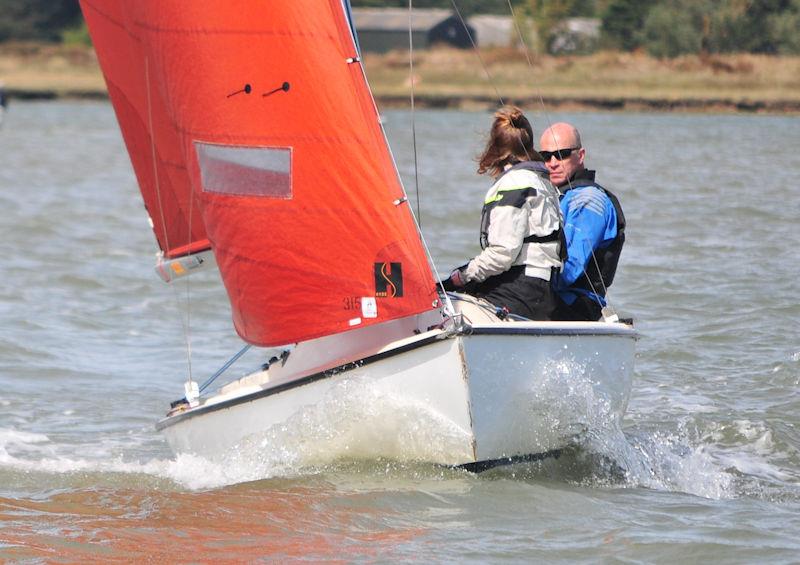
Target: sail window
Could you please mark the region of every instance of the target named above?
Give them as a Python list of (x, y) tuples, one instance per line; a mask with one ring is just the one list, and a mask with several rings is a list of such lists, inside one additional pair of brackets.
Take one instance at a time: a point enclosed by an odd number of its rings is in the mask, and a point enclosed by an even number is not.
[(292, 148), (278, 147), (256, 147), (219, 145), (194, 141), (199, 163), (203, 190), (221, 194), (243, 196), (256, 196), (272, 198), (292, 199), (291, 166)]

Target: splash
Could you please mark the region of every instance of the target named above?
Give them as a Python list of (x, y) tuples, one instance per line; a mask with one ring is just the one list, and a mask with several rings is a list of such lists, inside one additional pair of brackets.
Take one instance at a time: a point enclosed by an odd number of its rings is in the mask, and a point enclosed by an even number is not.
[[(403, 394), (393, 394), (373, 385), (371, 380), (355, 375), (336, 384), (322, 401), (299, 411), (283, 423), (247, 436), (219, 458), (212, 460), (189, 454), (181, 454), (174, 458), (155, 458), (132, 461), (114, 453), (119, 451), (120, 442), (108, 437), (90, 449), (53, 443), (47, 435), (0, 429), (0, 472), (5, 468), (19, 472), (61, 475), (94, 473), (105, 474), (144, 475), (168, 481), (192, 490), (214, 488), (232, 484), (279, 477), (291, 477), (336, 467), (343, 461), (373, 461), (383, 458), (394, 463), (442, 460), (445, 456), (467, 459), (471, 448), (471, 434), (432, 409), (429, 404), (414, 400)], [(128, 446), (123, 452), (136, 452), (135, 440), (126, 435)], [(152, 443), (153, 437), (143, 440)]]
[[(687, 493), (713, 499), (735, 497), (735, 478), (716, 455), (713, 441), (693, 433), (689, 421), (677, 422), (673, 431), (631, 429), (623, 431), (622, 411), (627, 399), (621, 398), (618, 391), (605, 389), (598, 384), (610, 376), (598, 380), (585, 365), (566, 357), (546, 363), (537, 391), (532, 391), (532, 398), (551, 398), (551, 426), (555, 428), (572, 429), (576, 432), (570, 446), (560, 459), (534, 464), (522, 475), (534, 479), (543, 475), (589, 486), (626, 486)], [(518, 474), (520, 469), (514, 469), (511, 474)]]
[(334, 385), (322, 401), (306, 407), (285, 421), (266, 430), (251, 434), (230, 449), (222, 459), (226, 467), (243, 470), (239, 480), (253, 480), (269, 475), (295, 474), (303, 469), (324, 467), (335, 460), (372, 460), (383, 457), (397, 462), (420, 461), (439, 461), (453, 457), (467, 459), (471, 453), (471, 434), (431, 408), (430, 404), (421, 402), (402, 394), (393, 394), (375, 385), (372, 380), (357, 374)]

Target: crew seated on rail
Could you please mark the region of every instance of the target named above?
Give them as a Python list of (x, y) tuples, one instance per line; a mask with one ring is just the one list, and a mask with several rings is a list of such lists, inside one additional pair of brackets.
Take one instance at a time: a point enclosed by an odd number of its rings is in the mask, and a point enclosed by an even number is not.
[(533, 131), (530, 123), (519, 108), (507, 105), (496, 113), (487, 145), (479, 159), (478, 174), (490, 174), (494, 180), (484, 199), (480, 229), (481, 253), (463, 266), (454, 270), (445, 283), (445, 289), (462, 291), (483, 298), (503, 311), (532, 320), (551, 320), (558, 302), (551, 281), (562, 266), (562, 236), (557, 189), (548, 179), (547, 169), (533, 146)]
[(595, 171), (585, 169), (585, 153), (578, 130), (568, 123), (556, 123), (544, 131), (540, 139), (540, 153), (548, 169), (550, 181), (557, 186), (561, 194), (560, 205), (567, 251), (563, 268), (554, 281), (558, 297), (558, 306), (553, 316), (555, 320), (595, 321), (600, 318), (608, 287), (612, 284), (625, 238), (625, 218), (617, 197), (595, 181)]

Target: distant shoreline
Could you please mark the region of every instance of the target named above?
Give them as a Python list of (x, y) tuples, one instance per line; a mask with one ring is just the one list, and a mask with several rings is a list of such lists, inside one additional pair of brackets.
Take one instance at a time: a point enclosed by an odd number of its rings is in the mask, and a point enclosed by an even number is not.
[[(504, 100), (534, 111), (541, 106), (539, 92), (548, 110), (573, 111), (786, 114), (800, 114), (800, 56), (732, 55), (691, 55), (669, 60), (656, 59), (641, 53), (603, 52), (582, 56), (534, 56), (530, 64), (524, 52), (511, 49), (482, 50), (483, 67), (476, 63), (475, 52), (453, 49), (433, 49), (414, 53), (415, 107), (490, 111), (498, 106), (498, 91)], [(0, 79), (12, 104), (14, 100), (105, 100), (108, 96), (94, 51), (89, 47), (42, 44), (0, 44)], [(364, 54), (364, 64), (376, 101), (381, 108), (404, 108), (410, 106), (410, 82), (407, 52), (398, 51), (384, 54)]]
[[(800, 114), (800, 100), (740, 100), (717, 98), (700, 99), (696, 98), (675, 99), (632, 97), (603, 98), (599, 97), (544, 97), (541, 102), (539, 98), (517, 98), (509, 97), (504, 101), (534, 110), (543, 103), (548, 110), (575, 111), (588, 111), (631, 112), (644, 111), (661, 112), (703, 113)], [(481, 95), (471, 95), (457, 96), (417, 94), (415, 98), (415, 107), (427, 109), (492, 110), (499, 104), (495, 98)], [(31, 90), (7, 88), (6, 93), (10, 100), (41, 101), (74, 100), (108, 100), (107, 90)], [(376, 102), (382, 108), (410, 108), (410, 98), (396, 95), (375, 95)]]
[[(735, 112), (789, 114), (800, 114), (800, 101), (784, 100), (761, 101), (721, 99), (716, 98), (708, 99), (655, 99), (636, 97), (605, 98), (557, 97), (529, 98), (509, 98), (504, 101), (526, 108), (535, 109), (543, 104), (549, 109), (584, 111), (607, 111), (632, 112), (643, 111), (666, 112), (699, 112), (730, 113)], [(498, 104), (497, 99), (480, 96), (476, 97), (428, 96), (415, 96), (415, 106), (426, 108), (457, 109), (495, 109)], [(410, 107), (409, 99), (392, 96), (375, 96), (379, 106), (390, 108), (399, 108)]]

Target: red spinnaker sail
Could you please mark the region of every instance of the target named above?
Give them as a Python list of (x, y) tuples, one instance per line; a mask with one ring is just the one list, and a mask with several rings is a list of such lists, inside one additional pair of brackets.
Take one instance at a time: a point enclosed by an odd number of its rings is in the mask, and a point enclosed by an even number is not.
[(232, 305), (235, 328), (243, 339), (257, 345), (270, 346), (296, 342), (419, 313), (437, 307), (434, 280), (396, 174), (356, 52), (341, 0), (296, 0), (200, 2), (177, 0), (80, 0), (160, 247), (170, 257), (212, 246)]

